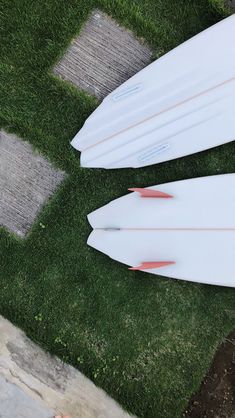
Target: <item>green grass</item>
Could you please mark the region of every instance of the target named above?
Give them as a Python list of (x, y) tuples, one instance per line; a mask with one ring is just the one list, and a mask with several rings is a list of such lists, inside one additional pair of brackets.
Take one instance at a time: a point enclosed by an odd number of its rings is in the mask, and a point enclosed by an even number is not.
[(216, 11), (218, 12), (226, 15), (231, 13), (231, 9), (228, 5), (229, 1), (223, 0), (209, 0), (209, 2)]
[(44, 209), (26, 240), (18, 239), (2, 228), (0, 232), (0, 313), (25, 330), (29, 336), (51, 352), (69, 362), (86, 374), (131, 412), (145, 418), (176, 418), (180, 416), (191, 395), (198, 387), (207, 370), (217, 346), (235, 325), (235, 290), (181, 282), (136, 272), (129, 272), (126, 267), (86, 246), (86, 241), (90, 228), (85, 218), (89, 212), (126, 193), (128, 187), (138, 187), (193, 177), (230, 172), (234, 171), (234, 144), (229, 144), (203, 153), (143, 169), (112, 171), (83, 169), (79, 167), (79, 155), (68, 143), (97, 105), (98, 101), (51, 76), (51, 68), (75, 35), (93, 8), (100, 8), (113, 16), (146, 40), (158, 56), (222, 18), (223, 13), (206, 0), (144, 0), (44, 0), (3, 0), (1, 16), (1, 110), (0, 114), (2, 127), (21, 136), (68, 173), (68, 178), (51, 201)]

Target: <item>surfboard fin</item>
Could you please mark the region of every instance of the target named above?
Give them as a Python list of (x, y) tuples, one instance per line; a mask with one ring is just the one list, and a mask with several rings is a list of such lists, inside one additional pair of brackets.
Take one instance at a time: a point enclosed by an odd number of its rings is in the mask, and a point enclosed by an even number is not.
[(163, 192), (156, 190), (152, 189), (140, 188), (130, 188), (127, 190), (135, 192), (139, 192), (141, 196), (141, 197), (146, 198), (173, 198), (173, 196)]
[(140, 265), (136, 267), (130, 267), (129, 270), (138, 271), (144, 270), (148, 270), (158, 268), (163, 267), (174, 264), (176, 263), (172, 261), (161, 261), (159, 262), (144, 262)]

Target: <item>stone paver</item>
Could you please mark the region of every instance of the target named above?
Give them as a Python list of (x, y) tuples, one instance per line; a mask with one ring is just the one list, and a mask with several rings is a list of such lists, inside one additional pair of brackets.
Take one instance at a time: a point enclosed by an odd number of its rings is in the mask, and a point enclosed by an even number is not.
[(233, 9), (235, 9), (235, 0), (226, 0), (226, 4)]
[(61, 171), (54, 168), (52, 164), (32, 149), (31, 145), (23, 141), (16, 136), (0, 130), (0, 225), (5, 226), (6, 228), (22, 237), (28, 232), (38, 213), (42, 207), (53, 193), (64, 178), (66, 174)]
[(95, 10), (81, 31), (80, 35), (74, 40), (64, 56), (54, 68), (54, 73), (71, 82), (81, 89), (85, 90), (99, 99), (102, 99), (109, 93), (133, 75), (143, 68), (150, 62), (152, 54), (151, 50), (134, 37), (130, 31), (120, 26), (112, 19), (107, 15), (99, 10)]
[(44, 407), (37, 401), (33, 399), (14, 384), (11, 383), (4, 378), (0, 374), (0, 418), (53, 418), (53, 412)]
[[(113, 400), (102, 390), (98, 388), (88, 379), (77, 370), (45, 352), (30, 340), (26, 336), (24, 333), (0, 316), (0, 418), (29, 418), (27, 410), (31, 411), (34, 403), (35, 410), (35, 414), (31, 414), (30, 418), (39, 418), (38, 412), (43, 411), (40, 418), (49, 417), (48, 413), (53, 410), (53, 415), (65, 415), (71, 418), (130, 418), (130, 415), (123, 411), (119, 405)], [(12, 405), (15, 405), (15, 410), (21, 411), (25, 407), (26, 413), (9, 415), (8, 410), (10, 406), (9, 398), (12, 398)]]

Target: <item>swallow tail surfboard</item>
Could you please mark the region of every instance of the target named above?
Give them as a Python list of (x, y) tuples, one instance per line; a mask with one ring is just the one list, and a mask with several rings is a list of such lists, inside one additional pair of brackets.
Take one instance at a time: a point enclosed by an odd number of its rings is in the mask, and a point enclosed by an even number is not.
[(106, 254), (115, 260), (128, 265), (132, 269), (183, 280), (218, 285), (235, 287), (235, 174), (228, 174), (175, 182), (141, 189), (131, 189), (132, 193), (117, 199), (88, 215), (88, 219), (93, 229), (87, 243), (92, 247)]
[(235, 15), (220, 22), (194, 37), (159, 59), (138, 73), (106, 97), (102, 103), (87, 120), (82, 128), (72, 141), (73, 147), (81, 151), (81, 165), (85, 167), (115, 168), (134, 167), (141, 167), (173, 159), (208, 149), (231, 141), (235, 139), (234, 109), (235, 105), (235, 44), (230, 40), (235, 39)]

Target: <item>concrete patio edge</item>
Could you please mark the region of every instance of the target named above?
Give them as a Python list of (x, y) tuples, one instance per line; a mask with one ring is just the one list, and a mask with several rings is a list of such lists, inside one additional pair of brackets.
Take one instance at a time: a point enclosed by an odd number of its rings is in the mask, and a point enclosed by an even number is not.
[[(69, 416), (69, 418), (130, 418), (130, 415), (123, 411), (121, 407), (102, 390), (77, 370), (69, 365), (64, 363), (56, 357), (52, 356), (44, 351), (34, 343), (20, 330), (14, 326), (7, 320), (0, 316), (0, 378), (3, 386), (5, 379), (5, 385), (11, 385), (11, 390), (3, 391), (0, 392), (0, 404), (4, 406), (2, 398), (4, 396), (6, 406), (6, 392), (10, 397), (17, 387), (22, 391), (22, 396), (13, 397), (12, 402), (19, 402), (20, 399), (25, 402), (25, 397), (35, 401), (35, 417), (37, 417), (36, 410), (39, 406), (47, 411), (53, 411), (54, 415)], [(6, 411), (2, 411), (4, 418), (9, 416)], [(18, 406), (19, 405), (15, 405), (15, 410)], [(30, 400), (30, 408), (32, 403)]]

